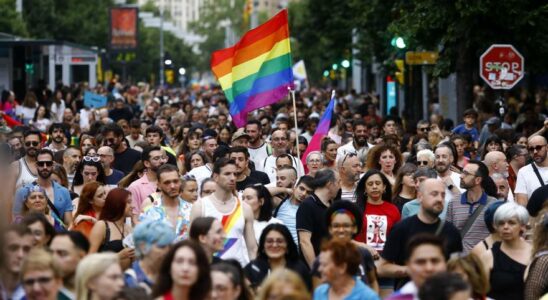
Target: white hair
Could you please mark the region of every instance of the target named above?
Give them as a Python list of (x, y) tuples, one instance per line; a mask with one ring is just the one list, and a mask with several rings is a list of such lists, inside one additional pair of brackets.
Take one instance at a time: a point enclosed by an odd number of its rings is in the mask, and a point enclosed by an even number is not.
[(419, 151), (418, 151), (416, 155), (417, 159), (419, 157), (425, 156), (428, 160), (433, 162), (435, 159), (435, 154), (431, 151), (433, 150), (428, 149), (424, 149)]
[(499, 207), (496, 211), (494, 217), (494, 223), (496, 227), (501, 222), (509, 220), (513, 218), (517, 218), (521, 225), (527, 225), (529, 218), (529, 214), (526, 208), (520, 205), (513, 202), (507, 202)]

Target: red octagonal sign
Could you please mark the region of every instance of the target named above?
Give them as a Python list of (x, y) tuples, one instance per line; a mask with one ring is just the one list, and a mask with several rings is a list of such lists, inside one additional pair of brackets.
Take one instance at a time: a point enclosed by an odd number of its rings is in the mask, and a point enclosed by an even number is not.
[(494, 44), (481, 55), (480, 60), (480, 75), (482, 79), (486, 81), (489, 86), (494, 89), (510, 89), (516, 85), (524, 76), (524, 58), (512, 45), (498, 44)]

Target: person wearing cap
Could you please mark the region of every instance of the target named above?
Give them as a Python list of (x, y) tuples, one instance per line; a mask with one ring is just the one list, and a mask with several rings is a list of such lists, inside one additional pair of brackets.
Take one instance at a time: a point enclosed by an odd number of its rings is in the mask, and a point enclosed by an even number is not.
[(249, 147), (250, 135), (246, 133), (243, 129), (239, 129), (232, 135), (231, 142), (231, 147), (237, 147), (239, 146), (247, 148)]
[(471, 108), (464, 111), (463, 118), (464, 123), (457, 126), (452, 130), (453, 133), (461, 135), (466, 134), (470, 135), (474, 143), (474, 147), (477, 148), (479, 147), (479, 134), (477, 129), (475, 125), (478, 117), (477, 111)]

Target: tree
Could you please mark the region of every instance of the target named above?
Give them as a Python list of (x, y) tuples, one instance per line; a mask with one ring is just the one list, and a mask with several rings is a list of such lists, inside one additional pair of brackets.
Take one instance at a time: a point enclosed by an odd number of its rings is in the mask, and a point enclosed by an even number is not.
[(198, 45), (202, 55), (198, 57), (196, 64), (200, 70), (209, 70), (211, 53), (220, 49), (225, 48), (226, 24), (230, 20), (231, 28), (235, 33), (235, 37), (241, 36), (242, 33), (248, 29), (243, 29), (243, 13), (245, 0), (217, 0), (213, 1), (203, 1), (203, 6), (200, 12), (200, 20), (190, 23), (191, 30), (197, 34), (202, 36), (206, 39)]
[(526, 61), (535, 62), (526, 66), (528, 71), (532, 73), (545, 72), (548, 67), (548, 57), (546, 51), (548, 47), (548, 27), (543, 25), (548, 22), (548, 5), (545, 1), (527, 0), (508, 0), (502, 1), (492, 0), (474, 1), (470, 0), (442, 1), (434, 0), (412, 1), (398, 0), (396, 7), (397, 13), (390, 27), (391, 32), (402, 34), (407, 40), (412, 49), (439, 50), (440, 57), (433, 73), (438, 76), (444, 76), (455, 71), (457, 75), (457, 97), (462, 104), (461, 108), (472, 107), (472, 91), (475, 75), (478, 71), (479, 56), (493, 43), (504, 43), (513, 44), (524, 56)]
[(28, 32), (26, 26), (21, 17), (20, 14), (15, 11), (15, 0), (0, 0), (0, 32), (1, 32), (24, 37), (28, 36)]

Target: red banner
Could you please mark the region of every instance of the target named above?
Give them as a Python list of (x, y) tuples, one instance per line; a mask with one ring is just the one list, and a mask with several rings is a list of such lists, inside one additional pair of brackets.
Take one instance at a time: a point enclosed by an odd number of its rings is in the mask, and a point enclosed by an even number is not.
[(135, 7), (119, 7), (110, 9), (110, 49), (121, 50), (133, 50), (137, 48), (138, 40), (138, 9)]

